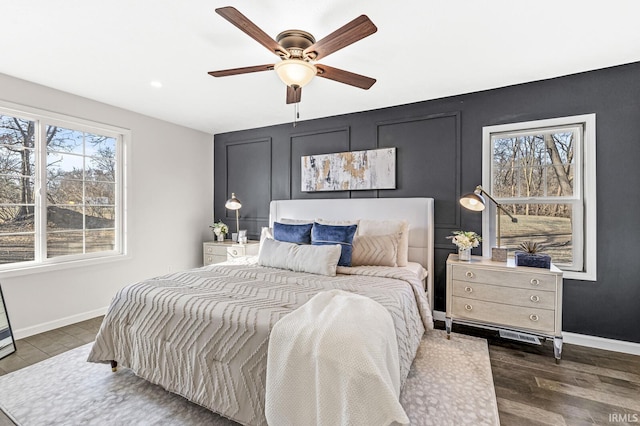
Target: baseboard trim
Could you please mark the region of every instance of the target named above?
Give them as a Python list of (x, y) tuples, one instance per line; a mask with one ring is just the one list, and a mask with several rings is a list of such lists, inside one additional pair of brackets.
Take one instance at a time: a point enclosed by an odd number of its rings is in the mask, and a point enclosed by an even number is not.
[(563, 332), (563, 341), (565, 343), (594, 348), (640, 356), (640, 343), (629, 342), (620, 340), (610, 339), (600, 337), (567, 332)]
[(108, 307), (104, 307), (95, 310), (86, 312), (79, 314), (32, 326), (19, 329), (13, 331), (14, 337), (16, 340), (32, 336), (33, 335), (49, 331), (62, 327), (97, 317), (103, 315), (107, 312)]
[[(565, 343), (617, 352), (640, 356), (640, 343), (636, 343), (587, 335), (568, 332), (563, 332), (563, 342)], [(446, 312), (440, 311), (434, 311), (433, 314), (434, 320), (441, 321), (445, 321), (446, 316)]]

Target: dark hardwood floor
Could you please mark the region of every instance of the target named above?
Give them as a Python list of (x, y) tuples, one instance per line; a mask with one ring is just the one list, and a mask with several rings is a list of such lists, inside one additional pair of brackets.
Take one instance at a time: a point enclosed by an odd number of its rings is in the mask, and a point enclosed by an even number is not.
[[(552, 342), (545, 342), (541, 345), (526, 344), (499, 338), (496, 332), (454, 325), (454, 331), (488, 339), (490, 356), (501, 424), (506, 425), (625, 425), (640, 425), (640, 356), (631, 355), (565, 344), (563, 350), (563, 361), (559, 364), (554, 363)], [(18, 352), (0, 361), (0, 376), (93, 341), (103, 318), (99, 317), (16, 341)], [(14, 425), (11, 421), (0, 412), (0, 426)], [(444, 328), (444, 323), (437, 322), (436, 328)]]
[[(563, 345), (562, 361), (556, 365), (553, 354), (553, 341), (547, 341), (540, 345), (527, 344), (500, 338), (497, 332), (454, 324), (452, 331), (486, 338), (488, 342), (493, 376), (500, 418), (502, 425), (620, 425), (625, 424), (640, 425), (640, 357), (621, 353), (567, 344)], [(444, 328), (444, 323), (436, 323), (436, 328)]]

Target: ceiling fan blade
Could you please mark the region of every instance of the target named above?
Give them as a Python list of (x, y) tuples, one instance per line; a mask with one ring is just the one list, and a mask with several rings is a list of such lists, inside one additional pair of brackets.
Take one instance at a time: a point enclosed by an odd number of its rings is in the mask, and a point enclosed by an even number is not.
[(242, 74), (256, 72), (274, 70), (274, 64), (266, 64), (268, 65), (263, 65), (237, 68), (215, 71), (208, 72), (208, 74), (214, 77), (221, 77)]
[(215, 9), (216, 13), (217, 13), (272, 52), (280, 56), (284, 55), (288, 57), (288, 52), (280, 46), (280, 44), (272, 38), (240, 12), (232, 6), (223, 7)]
[(309, 55), (312, 60), (318, 60), (328, 55), (370, 35), (376, 32), (377, 28), (369, 18), (364, 14), (355, 19), (325, 37), (304, 50), (303, 55)]
[(301, 92), (302, 88), (298, 86), (295, 87), (287, 86), (287, 90), (286, 101), (287, 104), (295, 103), (299, 103), (301, 100)]
[(316, 64), (317, 71), (317, 76), (333, 80), (342, 83), (368, 90), (377, 80), (375, 79), (340, 69), (327, 66), (326, 65)]

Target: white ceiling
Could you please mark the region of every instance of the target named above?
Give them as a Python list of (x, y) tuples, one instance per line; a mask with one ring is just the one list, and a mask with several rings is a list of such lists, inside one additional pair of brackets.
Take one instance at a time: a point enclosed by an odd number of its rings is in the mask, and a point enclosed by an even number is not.
[[(272, 37), (287, 29), (302, 29), (312, 33), (318, 40), (361, 14), (369, 15), (378, 32), (325, 58), (321, 63), (378, 79), (376, 84), (367, 91), (317, 77), (304, 89), (300, 106), (300, 120), (343, 114), (488, 89), (627, 63), (640, 61), (640, 3), (636, 0), (547, 0), (525, 1), (503, 0), (409, 0), (394, 2), (387, 0), (256, 0), (252, 1), (184, 0), (16, 0), (2, 2), (0, 72), (44, 85), (210, 133), (218, 133), (290, 122), (294, 119), (294, 106), (285, 104), (285, 88), (273, 71), (218, 78), (207, 75), (207, 71), (272, 63), (280, 59), (214, 12), (214, 8), (233, 5)], [(151, 81), (161, 81), (162, 88), (151, 87)]]

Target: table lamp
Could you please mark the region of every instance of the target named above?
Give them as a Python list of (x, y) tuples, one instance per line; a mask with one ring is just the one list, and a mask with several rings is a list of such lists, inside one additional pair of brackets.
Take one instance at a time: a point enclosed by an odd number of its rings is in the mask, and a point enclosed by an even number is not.
[(511, 214), (488, 193), (479, 184), (472, 193), (467, 194), (460, 198), (460, 204), (467, 209), (474, 211), (481, 211), (485, 209), (485, 201), (483, 194), (487, 196), (497, 207), (497, 228), (496, 239), (497, 247), (492, 247), (492, 260), (497, 261), (507, 261), (507, 248), (503, 248), (501, 245), (501, 237), (500, 216), (501, 212), (506, 213), (511, 218), (512, 222), (517, 223), (517, 219)]
[(235, 210), (236, 214), (236, 238), (234, 241), (238, 242), (239, 228), (239, 210), (242, 206), (242, 204), (238, 198), (237, 199), (235, 193), (232, 193), (232, 194), (231, 198), (227, 200), (224, 207), (230, 210)]

